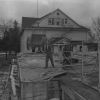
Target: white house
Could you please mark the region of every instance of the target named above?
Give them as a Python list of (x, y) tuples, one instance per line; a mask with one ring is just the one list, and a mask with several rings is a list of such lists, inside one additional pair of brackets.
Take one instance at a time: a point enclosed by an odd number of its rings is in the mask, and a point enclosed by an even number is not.
[[(36, 43), (31, 43), (34, 42), (34, 39), (33, 40), (32, 42), (32, 36), (34, 38), (35, 38), (36, 37), (35, 42), (38, 41), (36, 42), (41, 42), (44, 38), (49, 39), (54, 38), (65, 37), (71, 40), (72, 41), (77, 41), (78, 44), (78, 41), (82, 41), (87, 42), (87, 41), (90, 37), (90, 33), (88, 28), (82, 26), (77, 23), (63, 12), (59, 9), (54, 10), (56, 11), (51, 12), (48, 14), (40, 18), (34, 18), (26, 17), (22, 17), (22, 28), (23, 30), (21, 38), (21, 52), (32, 52), (32, 47), (35, 47), (32, 44), (36, 45), (34, 44)], [(28, 46), (26, 45), (29, 45), (29, 48), (27, 48)], [(36, 36), (37, 34), (39, 36)]]

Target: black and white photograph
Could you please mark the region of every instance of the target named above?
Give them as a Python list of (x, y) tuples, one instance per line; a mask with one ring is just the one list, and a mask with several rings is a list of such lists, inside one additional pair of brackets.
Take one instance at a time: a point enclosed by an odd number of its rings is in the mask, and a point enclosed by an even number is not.
[(100, 9), (100, 0), (0, 0), (0, 100), (100, 100)]

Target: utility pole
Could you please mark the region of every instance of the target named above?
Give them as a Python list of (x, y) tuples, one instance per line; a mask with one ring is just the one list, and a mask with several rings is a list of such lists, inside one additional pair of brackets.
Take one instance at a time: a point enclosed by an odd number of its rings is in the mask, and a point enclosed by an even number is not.
[(37, 19), (38, 17), (38, 0), (37, 1)]
[(82, 63), (81, 76), (81, 80), (84, 81), (84, 66), (83, 62), (84, 60), (83, 47), (83, 39), (82, 42), (82, 52), (81, 50), (82, 54)]

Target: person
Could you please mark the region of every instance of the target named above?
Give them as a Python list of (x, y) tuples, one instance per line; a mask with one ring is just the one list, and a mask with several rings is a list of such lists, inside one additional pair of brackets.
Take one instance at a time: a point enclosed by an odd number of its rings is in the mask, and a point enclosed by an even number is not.
[(82, 46), (80, 46), (80, 52), (82, 52)]
[(66, 64), (70, 64), (71, 63), (70, 59), (71, 61), (70, 57), (71, 59), (71, 54), (70, 50), (67, 49), (69, 49), (68, 46), (64, 46), (63, 51), (63, 63)]
[(46, 51), (46, 63), (45, 68), (48, 68), (48, 65), (49, 59), (51, 63), (53, 68), (54, 68), (54, 67), (53, 54), (52, 50), (52, 46), (49, 44), (48, 46), (47, 44)]

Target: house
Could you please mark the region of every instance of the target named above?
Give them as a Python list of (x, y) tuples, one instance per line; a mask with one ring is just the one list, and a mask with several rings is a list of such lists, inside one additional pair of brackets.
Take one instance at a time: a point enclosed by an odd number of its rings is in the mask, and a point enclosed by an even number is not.
[[(71, 40), (72, 41), (77, 41), (78, 44), (78, 41), (82, 41), (87, 42), (87, 41), (90, 37), (90, 31), (89, 29), (85, 27), (80, 25), (77, 23), (62, 11), (59, 9), (54, 10), (56, 11), (51, 12), (40, 18), (34, 18), (26, 17), (22, 17), (22, 30), (23, 30), (21, 38), (21, 52), (31, 52), (35, 51), (31, 48), (33, 47), (31, 44), (30, 48), (27, 48), (29, 44), (27, 43), (29, 39), (29, 38), (33, 38), (35, 37), (32, 35), (38, 35), (36, 34), (43, 36), (41, 35), (45, 35), (46, 39), (49, 40), (53, 38), (56, 38), (65, 37)], [(39, 35), (39, 37), (37, 36), (37, 43), (40, 37)], [(41, 42), (41, 39), (40, 40)], [(80, 47), (80, 44), (79, 45)]]

